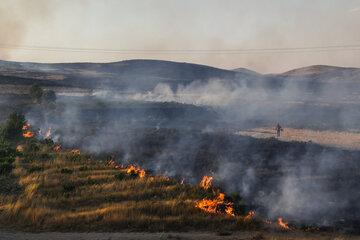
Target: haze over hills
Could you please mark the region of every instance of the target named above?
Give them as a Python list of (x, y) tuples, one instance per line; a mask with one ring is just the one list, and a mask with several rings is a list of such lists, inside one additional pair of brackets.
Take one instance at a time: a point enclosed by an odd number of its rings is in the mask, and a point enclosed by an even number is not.
[(195, 81), (199, 81), (203, 82), (212, 79), (221, 79), (228, 82), (260, 85), (281, 86), (284, 81), (293, 80), (297, 80), (338, 83), (349, 83), (354, 82), (360, 79), (360, 69), (354, 68), (347, 68), (328, 66), (312, 66), (296, 69), (280, 74), (272, 74), (264, 75), (244, 68), (240, 68), (232, 70), (226, 70), (203, 65), (165, 61), (153, 60), (127, 60), (127, 61), (104, 63), (61, 63), (49, 64), (0, 61), (0, 85), (4, 84), (17, 85), (29, 85), (37, 83), (45, 87), (68, 87), (101, 89), (151, 91), (159, 83), (169, 84), (174, 90), (179, 85), (187, 85)]

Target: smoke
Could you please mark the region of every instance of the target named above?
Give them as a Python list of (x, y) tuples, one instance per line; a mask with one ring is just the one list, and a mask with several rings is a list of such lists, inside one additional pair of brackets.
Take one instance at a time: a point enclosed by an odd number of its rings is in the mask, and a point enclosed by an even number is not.
[[(335, 224), (350, 208), (357, 214), (359, 210), (355, 202), (359, 194), (353, 190), (356, 188), (354, 180), (359, 178), (358, 173), (351, 171), (359, 168), (359, 163), (353, 160), (360, 156), (359, 152), (351, 152), (327, 148), (309, 143), (283, 143), (273, 139), (259, 140), (232, 134), (232, 130), (251, 126), (272, 125), (279, 122), (286, 127), (295, 122), (308, 126), (317, 122), (328, 123), (334, 122), (342, 124), (358, 119), (360, 115), (350, 109), (351, 104), (338, 104), (351, 98), (351, 92), (358, 92), (357, 86), (344, 84), (322, 83), (323, 78), (316, 81), (287, 76), (276, 79), (269, 77), (251, 81), (243, 78), (225, 79), (215, 78), (176, 85), (164, 83), (154, 84), (152, 90), (144, 92), (141, 83), (137, 89), (133, 86), (120, 92), (113, 90), (95, 90), (89, 96), (59, 96), (57, 106), (49, 111), (38, 108), (31, 109), (26, 116), (33, 125), (45, 129), (51, 128), (56, 130), (52, 137), (60, 142), (64, 148), (79, 148), (83, 151), (98, 154), (115, 154), (116, 160), (123, 163), (137, 163), (143, 168), (152, 169), (156, 173), (184, 179), (190, 183), (199, 183), (204, 174), (214, 176), (215, 184), (229, 194), (238, 193), (244, 198), (243, 202), (249, 209), (254, 210), (260, 215), (273, 219), (280, 217), (308, 224), (327, 225)], [(349, 214), (348, 219), (358, 220), (358, 216)]]
[[(40, 22), (43, 24), (43, 28), (47, 28), (45, 27), (52, 22), (50, 17), (53, 11), (56, 9), (58, 10), (61, 6), (63, 1), (53, 0), (33, 0), (29, 1), (19, 0), (2, 0), (0, 6), (0, 43), (6, 46), (0, 47), (0, 59), (6, 59), (10, 58), (12, 53), (17, 47), (13, 45), (20, 45), (23, 43), (27, 36), (27, 34), (30, 29), (36, 22)], [(46, 34), (46, 29), (42, 32)], [(12, 47), (7, 45), (12, 45)]]

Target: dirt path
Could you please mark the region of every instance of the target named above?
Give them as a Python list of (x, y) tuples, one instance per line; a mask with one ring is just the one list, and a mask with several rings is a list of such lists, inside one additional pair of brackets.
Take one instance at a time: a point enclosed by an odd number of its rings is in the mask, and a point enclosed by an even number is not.
[[(221, 239), (242, 240), (255, 239), (253, 238), (257, 233), (255, 232), (239, 232), (226, 236), (220, 236), (215, 233), (187, 232), (179, 233), (96, 233), (92, 232), (88, 233), (70, 233), (50, 232), (38, 233), (16, 232), (4, 232), (0, 231), (0, 239), (3, 240), (52, 240), (121, 240), (136, 240), (140, 239), (151, 240), (199, 240), (197, 239), (206, 240), (219, 240)], [(263, 237), (269, 238), (275, 240), (311, 240), (309, 239), (327, 240), (334, 239), (339, 240), (343, 240), (347, 239), (351, 240), (360, 239), (359, 237), (353, 236), (341, 236), (328, 233), (309, 233), (294, 231), (290, 231), (286, 232), (263, 233)]]
[[(339, 132), (327, 131), (317, 131), (306, 129), (302, 129), (284, 128), (284, 131), (281, 132), (281, 135), (278, 139), (282, 141), (301, 141), (306, 142), (311, 141), (314, 143), (320, 144), (325, 146), (336, 147), (346, 149), (356, 150), (360, 150), (360, 133)], [(236, 132), (236, 134), (249, 136), (257, 138), (265, 138), (276, 137), (276, 130), (269, 128), (255, 128), (250, 130)]]

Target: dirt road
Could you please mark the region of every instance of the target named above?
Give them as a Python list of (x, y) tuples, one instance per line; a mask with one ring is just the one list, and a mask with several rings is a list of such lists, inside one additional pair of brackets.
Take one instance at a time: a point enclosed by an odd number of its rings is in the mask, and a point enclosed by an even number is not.
[[(3, 240), (51, 240), (98, 240), (138, 240), (142, 239), (149, 240), (218, 240), (228, 239), (235, 240), (262, 239), (260, 238), (252, 238), (260, 233), (254, 232), (239, 232), (224, 236), (220, 236), (216, 233), (189, 232), (175, 233), (97, 233), (93, 232), (87, 233), (70, 233), (50, 232), (38, 233), (16, 232), (6, 232), (0, 231), (0, 239)], [(263, 233), (262, 236), (275, 240), (308, 240), (312, 239), (323, 240), (327, 240), (331, 239), (342, 240), (348, 239), (351, 240), (360, 239), (359, 237), (353, 236), (347, 236), (328, 233), (309, 233), (294, 231), (285, 231), (287, 232)]]
[[(306, 142), (311, 141), (314, 143), (320, 144), (326, 146), (334, 147), (353, 150), (360, 150), (360, 133), (341, 132), (329, 131), (317, 131), (306, 129), (301, 129), (285, 128), (281, 133), (281, 135), (278, 139), (282, 141), (301, 141)], [(250, 130), (236, 132), (236, 134), (249, 136), (257, 138), (265, 138), (276, 137), (276, 132), (274, 128), (255, 128)]]

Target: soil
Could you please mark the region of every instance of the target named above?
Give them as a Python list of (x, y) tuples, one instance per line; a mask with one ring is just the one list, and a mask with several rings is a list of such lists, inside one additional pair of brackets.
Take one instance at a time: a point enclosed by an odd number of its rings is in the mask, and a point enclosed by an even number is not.
[(339, 148), (351, 150), (360, 150), (360, 133), (341, 132), (331, 131), (316, 131), (307, 129), (303, 129), (283, 128), (280, 137), (276, 137), (276, 133), (275, 129), (262, 127), (264, 128), (256, 128), (248, 130), (240, 131), (236, 132), (236, 134), (250, 136), (256, 138), (267, 138), (274, 137), (282, 141), (295, 141), (310, 142), (308, 141), (326, 146)]

